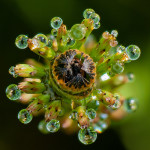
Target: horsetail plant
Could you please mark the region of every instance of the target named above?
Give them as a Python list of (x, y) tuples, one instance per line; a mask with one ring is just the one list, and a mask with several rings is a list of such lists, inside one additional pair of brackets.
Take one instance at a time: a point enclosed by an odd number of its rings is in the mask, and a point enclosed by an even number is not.
[(127, 98), (116, 92), (118, 87), (128, 82), (132, 82), (135, 76), (131, 73), (123, 74), (125, 64), (138, 59), (141, 53), (139, 48), (135, 45), (130, 45), (126, 47), (119, 45), (117, 39), (118, 33), (115, 29), (110, 32), (105, 31), (99, 41), (97, 42), (91, 33), (94, 29), (98, 29), (100, 26), (100, 16), (92, 9), (86, 9), (83, 14), (84, 20), (79, 24), (73, 25), (70, 30), (68, 30), (62, 19), (58, 17), (54, 17), (50, 22), (52, 29), (50, 34), (45, 35), (40, 33), (31, 38), (26, 35), (19, 35), (16, 39), (15, 43), (18, 48), (23, 49), (28, 48), (38, 55), (44, 58), (46, 64), (42, 64), (32, 59), (27, 59), (25, 64), (18, 64), (10, 68), (9, 72), (14, 78), (18, 77), (22, 77), (24, 78), (18, 85), (14, 84), (9, 85), (6, 90), (6, 94), (9, 99), (13, 101), (18, 101), (25, 104), (28, 104), (27, 108), (21, 110), (18, 114), (18, 118), (22, 124), (26, 124), (30, 123), (33, 117), (43, 113), (44, 119), (39, 123), (38, 127), (41, 132), (45, 134), (56, 132), (61, 128), (71, 133), (79, 130), (78, 135), (80, 142), (86, 145), (95, 142), (97, 135), (101, 133), (109, 127), (112, 120), (117, 120), (122, 118), (129, 113), (134, 112), (137, 108), (137, 100), (134, 98)]

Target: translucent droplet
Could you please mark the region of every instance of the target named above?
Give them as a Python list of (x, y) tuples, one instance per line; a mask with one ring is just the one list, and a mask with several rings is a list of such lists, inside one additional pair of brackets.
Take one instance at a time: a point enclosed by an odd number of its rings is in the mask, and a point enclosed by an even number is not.
[(130, 60), (137, 60), (140, 56), (141, 52), (139, 47), (135, 45), (131, 45), (126, 48), (126, 52)]
[(61, 27), (59, 26), (61, 26), (63, 22), (61, 18), (59, 17), (54, 17), (53, 19), (52, 17), (51, 24), (52, 28), (57, 29)]
[(112, 30), (111, 33), (114, 37), (117, 37), (118, 35), (118, 31), (116, 30)]
[(136, 111), (138, 106), (138, 101), (134, 98), (130, 98), (125, 100), (123, 106), (124, 104), (124, 109), (129, 113)]
[(57, 32), (59, 32), (55, 29), (53, 29), (52, 28), (51, 33), (53, 36), (57, 36)]
[(11, 66), (9, 70), (9, 73), (15, 78), (19, 76), (15, 73), (15, 72), (14, 68), (16, 67), (12, 66)]
[(76, 24), (71, 28), (71, 32), (70, 32), (72, 37), (76, 40), (80, 40), (84, 38), (86, 33), (87, 28), (86, 28), (84, 24)]
[(100, 113), (99, 116), (100, 120), (106, 120), (108, 118), (108, 114), (106, 113)]
[(94, 109), (90, 108), (91, 109), (86, 110), (86, 115), (87, 115), (89, 119), (94, 119), (96, 116), (96, 111)]
[(73, 46), (75, 44), (75, 40), (71, 38), (70, 38), (67, 43), (67, 46)]
[(74, 120), (78, 120), (79, 115), (77, 111), (75, 110), (73, 110), (69, 117), (70, 119)]
[(52, 40), (48, 40), (47, 48), (48, 47), (52, 47), (53, 41)]
[(6, 96), (11, 100), (18, 100), (19, 99), (21, 95), (21, 91), (20, 90), (16, 84), (12, 84), (8, 86), (6, 90)]
[(100, 134), (101, 133), (108, 128), (108, 126), (107, 122), (103, 121), (99, 121), (98, 123), (94, 124), (94, 126), (93, 126), (95, 131)]
[(30, 112), (26, 109), (22, 109), (18, 114), (18, 118), (21, 123), (26, 124), (30, 123), (33, 117), (31, 113), (28, 113)]
[(113, 105), (109, 105), (108, 107), (114, 110), (118, 109), (119, 107), (120, 109), (121, 104), (120, 100), (117, 99)]
[(110, 46), (112, 47), (116, 47), (118, 45), (118, 41), (114, 40), (110, 40)]
[(134, 74), (132, 73), (128, 73), (126, 74), (127, 76), (129, 81), (133, 81), (134, 79)]
[(60, 127), (60, 122), (58, 120), (52, 119), (51, 121), (47, 123), (46, 127), (48, 131), (53, 133), (58, 131)]
[(122, 73), (124, 69), (124, 68), (121, 63), (117, 62), (118, 63), (112, 64), (111, 69), (112, 72), (116, 74)]
[(95, 25), (96, 24), (100, 21), (100, 16), (98, 14), (94, 13), (92, 13), (89, 18), (93, 20)]
[(89, 18), (92, 13), (94, 13), (96, 12), (92, 9), (86, 9), (83, 13), (83, 17), (85, 18)]
[(117, 52), (120, 54), (124, 52), (125, 51), (125, 47), (121, 45), (117, 47)]
[(28, 41), (27, 43), (28, 37), (29, 36), (24, 35), (20, 35), (16, 38), (15, 42), (16, 46), (20, 49), (24, 49), (28, 47)]
[(87, 127), (89, 128), (81, 129), (79, 130), (78, 134), (78, 138), (80, 141), (82, 143), (86, 145), (91, 144), (95, 142), (97, 138), (97, 134), (95, 130), (91, 127)]
[(87, 105), (88, 110), (90, 108), (94, 108), (92, 109), (97, 110), (100, 104), (98, 100), (94, 100), (90, 101)]
[(41, 48), (45, 47), (48, 43), (48, 38), (43, 34), (37, 34), (36, 37), (35, 35), (33, 39), (36, 39), (38, 42), (38, 47)]
[(38, 127), (39, 131), (44, 134), (48, 134), (49, 132), (46, 127), (47, 122), (46, 124), (45, 120), (43, 120), (39, 122)]
[(95, 24), (94, 25), (94, 29), (98, 29), (100, 26), (100, 22), (99, 22)]

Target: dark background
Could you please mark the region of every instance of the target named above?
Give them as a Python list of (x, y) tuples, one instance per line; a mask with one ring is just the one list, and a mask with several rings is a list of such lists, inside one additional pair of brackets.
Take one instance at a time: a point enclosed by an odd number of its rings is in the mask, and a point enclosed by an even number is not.
[[(79, 0), (23, 0), (0, 0), (0, 80), (0, 150), (23, 150), (58, 149), (77, 149), (82, 150), (87, 149), (98, 150), (96, 149), (107, 150), (113, 149), (118, 150), (150, 150), (150, 101), (149, 97), (150, 81), (149, 77), (150, 71), (150, 5), (149, 0), (91, 0), (90, 1), (86, 0), (83, 1)], [(94, 33), (97, 38), (100, 37), (103, 31), (108, 30), (117, 29), (119, 33), (118, 40), (121, 44), (127, 46), (130, 44), (137, 44), (141, 49), (142, 53), (139, 60), (126, 65), (125, 72), (130, 71), (134, 72), (136, 76), (136, 81), (121, 88), (120, 92), (126, 96), (133, 96), (139, 98), (139, 108), (137, 112), (129, 116), (107, 130), (107, 131), (100, 135), (95, 143), (89, 146), (85, 146), (79, 143), (76, 134), (68, 136), (62, 132), (59, 132), (55, 134), (43, 135), (37, 130), (37, 125), (40, 119), (40, 118), (33, 119), (32, 123), (28, 125), (22, 125), (17, 119), (17, 114), (19, 110), (25, 107), (23, 105), (9, 101), (5, 95), (5, 89), (9, 84), (18, 82), (18, 79), (13, 79), (8, 73), (9, 67), (23, 61), (25, 59), (30, 57), (38, 59), (40, 58), (28, 50), (20, 50), (15, 47), (14, 42), (17, 35), (22, 34), (28, 34), (31, 38), (37, 33), (49, 33), (50, 29), (49, 22), (52, 17), (59, 16), (63, 19), (65, 24), (70, 28), (74, 23), (80, 23), (83, 18), (81, 13), (87, 8), (93, 8), (101, 17), (101, 27), (99, 30), (95, 30)]]

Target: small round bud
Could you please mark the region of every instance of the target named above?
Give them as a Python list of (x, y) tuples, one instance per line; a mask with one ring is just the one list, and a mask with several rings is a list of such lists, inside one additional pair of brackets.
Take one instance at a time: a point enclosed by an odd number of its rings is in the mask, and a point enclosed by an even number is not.
[(102, 35), (104, 39), (108, 39), (110, 34), (109, 33), (108, 31), (105, 31)]
[(47, 123), (46, 127), (48, 131), (53, 133), (58, 131), (60, 127), (60, 122), (58, 120), (52, 119), (51, 121)]
[(21, 91), (20, 90), (16, 84), (12, 84), (8, 86), (6, 90), (6, 96), (11, 100), (18, 100), (19, 99), (21, 95)]
[(118, 41), (112, 40), (110, 40), (110, 46), (113, 47), (117, 46), (118, 45)]
[(29, 36), (24, 35), (20, 35), (16, 38), (15, 42), (16, 46), (20, 49), (24, 49), (28, 47), (28, 41), (27, 43), (28, 37)]
[(51, 19), (51, 24), (52, 28), (56, 29), (60, 28), (61, 24), (62, 26), (63, 20), (59, 17), (55, 17)]
[(100, 20), (100, 16), (98, 14), (94, 13), (92, 13), (89, 18), (93, 20), (94, 24), (97, 24)]
[(86, 33), (86, 28), (84, 24), (75, 24), (71, 29), (71, 36), (76, 40), (80, 40), (84, 38)]
[(33, 117), (31, 113), (28, 113), (30, 112), (26, 109), (22, 109), (18, 114), (18, 118), (21, 123), (26, 124), (30, 123)]
[(79, 130), (78, 134), (78, 138), (80, 141), (82, 143), (86, 145), (91, 144), (95, 142), (97, 138), (97, 134), (95, 130), (91, 127), (87, 127), (89, 128), (81, 129)]
[(45, 120), (43, 120), (39, 122), (38, 127), (39, 131), (44, 134), (48, 134), (49, 132), (46, 127), (46, 123)]
[(140, 56), (141, 52), (139, 47), (135, 45), (130, 45), (126, 48), (126, 52), (130, 60), (137, 60)]
[(136, 111), (138, 106), (138, 101), (136, 99), (132, 98), (129, 98), (125, 100), (124, 103), (124, 108), (126, 112), (131, 113)]
[(96, 116), (96, 111), (94, 109), (90, 108), (91, 109), (86, 110), (86, 114), (90, 120), (95, 118)]
[(121, 63), (117, 62), (118, 63), (112, 64), (111, 69), (112, 72), (116, 74), (119, 74), (123, 72), (124, 68)]
[(92, 13), (94, 13), (96, 12), (92, 9), (86, 9), (83, 13), (83, 17), (88, 19)]

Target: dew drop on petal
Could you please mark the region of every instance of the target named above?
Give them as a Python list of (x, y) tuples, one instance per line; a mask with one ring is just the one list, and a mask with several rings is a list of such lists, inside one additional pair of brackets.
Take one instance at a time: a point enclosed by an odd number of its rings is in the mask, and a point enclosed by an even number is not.
[(83, 13), (83, 17), (88, 19), (92, 13), (94, 13), (96, 12), (92, 9), (86, 9)]
[(79, 116), (78, 112), (75, 110), (73, 110), (69, 117), (70, 119), (74, 120), (78, 120), (78, 116)]
[(46, 127), (48, 131), (53, 133), (58, 131), (60, 127), (60, 123), (59, 120), (52, 119), (52, 120), (47, 123), (46, 126)]
[(96, 116), (96, 111), (94, 109), (90, 108), (91, 109), (86, 110), (86, 115), (87, 115), (89, 119), (94, 119)]
[(92, 13), (89, 18), (93, 20), (94, 24), (97, 24), (100, 20), (100, 16), (98, 14), (94, 13)]
[(16, 46), (20, 49), (24, 49), (28, 47), (28, 41), (27, 43), (28, 39), (28, 36), (24, 35), (20, 35), (16, 38), (15, 42)]
[(97, 132), (93, 129), (95, 128), (89, 127), (88, 128), (82, 129), (79, 130), (78, 134), (78, 138), (80, 142), (86, 145), (91, 144), (95, 142), (97, 138)]
[(124, 108), (126, 112), (131, 113), (136, 111), (138, 106), (138, 101), (134, 98), (129, 98), (125, 100), (123, 106), (124, 104)]
[(76, 25), (72, 26), (71, 31), (70, 33), (72, 37), (76, 40), (80, 40), (84, 38), (86, 33), (87, 28), (86, 28), (84, 24), (74, 24)]
[(55, 17), (51, 19), (51, 24), (52, 28), (56, 29), (60, 28), (61, 24), (62, 26), (63, 20), (59, 17)]
[(11, 100), (18, 100), (19, 99), (21, 95), (21, 91), (20, 90), (16, 84), (12, 84), (8, 86), (6, 90), (6, 96)]
[(31, 113), (26, 109), (22, 109), (18, 114), (18, 118), (21, 123), (26, 124), (30, 123), (31, 122), (33, 117)]
[(36, 39), (38, 43), (38, 47), (41, 48), (45, 47), (48, 43), (48, 38), (43, 34), (38, 34), (36, 35), (35, 35), (33, 39)]
[(141, 52), (139, 47), (135, 45), (130, 45), (125, 49), (128, 56), (130, 60), (137, 60), (140, 56)]

